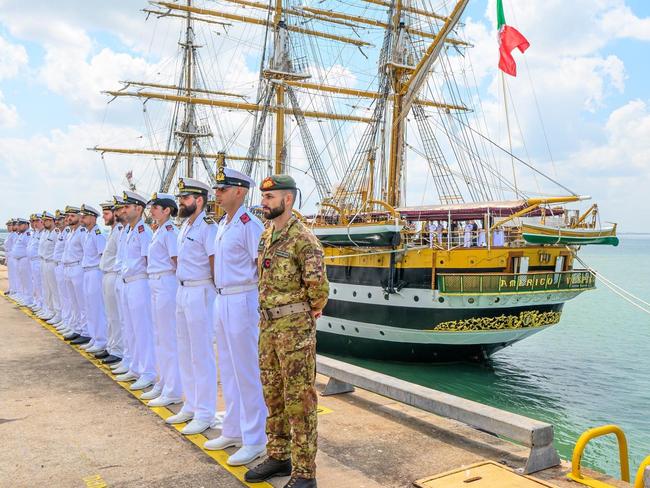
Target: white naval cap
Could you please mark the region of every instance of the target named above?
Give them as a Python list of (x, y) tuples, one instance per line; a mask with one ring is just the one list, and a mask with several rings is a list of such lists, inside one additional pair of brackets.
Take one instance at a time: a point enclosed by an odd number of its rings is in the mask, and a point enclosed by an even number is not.
[(65, 213), (68, 214), (79, 214), (80, 212), (80, 208), (75, 206), (67, 205), (64, 210)]
[(22, 218), (19, 218), (15, 219), (16, 223), (21, 224), (29, 224), (29, 220), (26, 219), (21, 217)]
[(100, 213), (98, 210), (91, 206), (87, 204), (82, 204), (80, 209), (80, 213), (83, 215), (87, 215), (92, 216), (99, 217)]
[(118, 210), (116, 209), (121, 208), (125, 205), (124, 199), (122, 196), (118, 195), (114, 195), (113, 198), (113, 204), (112, 206), (114, 210)]
[(152, 195), (149, 201), (148, 200), (148, 205), (154, 205), (156, 204), (164, 206), (172, 206), (173, 208), (177, 208), (176, 198), (173, 194), (156, 192), (152, 194)]
[(30, 222), (31, 221), (41, 220), (41, 215), (37, 213), (33, 213), (35, 214), (31, 214), (30, 218)]
[(138, 193), (133, 191), (125, 190), (122, 195), (125, 205), (133, 204), (137, 205), (146, 206), (148, 201), (147, 198)]
[(65, 211), (63, 211), (59, 209), (58, 208), (55, 212), (55, 219), (60, 220), (58, 219), (63, 219), (65, 216)]
[(247, 175), (239, 171), (225, 167), (221, 167), (216, 176), (216, 182), (213, 188), (222, 188), (230, 186), (235, 186), (249, 188), (255, 186), (255, 182)]
[(211, 189), (209, 185), (201, 181), (192, 178), (180, 177), (177, 185), (178, 191), (176, 196), (199, 195), (203, 194), (207, 195), (211, 193)]
[(42, 219), (54, 219), (55, 217), (55, 215), (50, 212), (46, 210), (44, 210), (41, 215)]

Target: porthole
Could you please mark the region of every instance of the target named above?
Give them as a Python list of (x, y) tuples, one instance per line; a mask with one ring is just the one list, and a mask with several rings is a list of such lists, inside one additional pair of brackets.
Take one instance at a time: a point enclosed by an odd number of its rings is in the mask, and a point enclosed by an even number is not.
[(368, 293), (367, 295), (370, 300), (372, 297), (372, 293)]
[(357, 296), (357, 292), (355, 291), (354, 290), (352, 294), (354, 298), (355, 297)]
[(475, 302), (474, 298), (469, 298), (468, 301), (468, 303), (473, 304)]
[(384, 298), (385, 300), (389, 300), (389, 295), (387, 292), (385, 295), (384, 293)]
[(415, 295), (413, 298), (415, 302), (418, 302), (419, 300), (419, 296)]
[(333, 294), (336, 295), (337, 293), (337, 289), (333, 289)]
[(328, 327), (331, 328), (332, 328), (332, 324), (330, 323), (328, 323)]
[(345, 326), (341, 325), (340, 328), (341, 326), (341, 330), (345, 331)]
[(494, 300), (494, 303), (499, 303), (500, 301), (500, 297), (496, 297)]
[(438, 300), (440, 303), (444, 303), (445, 300), (444, 297), (439, 297)]
[(442, 264), (440, 265), (444, 264), (444, 260), (440, 260), (439, 264)]
[(384, 336), (386, 334), (382, 331), (380, 331), (380, 335)]
[(359, 329), (356, 327), (355, 326), (355, 330), (358, 334), (359, 333)]

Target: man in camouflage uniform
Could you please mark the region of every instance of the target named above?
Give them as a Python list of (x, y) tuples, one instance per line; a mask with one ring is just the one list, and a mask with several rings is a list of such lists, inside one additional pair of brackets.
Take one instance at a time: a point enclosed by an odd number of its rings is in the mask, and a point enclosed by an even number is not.
[(258, 261), (260, 317), (259, 349), (261, 377), (265, 402), (269, 411), (266, 424), (268, 459), (245, 474), (247, 482), (258, 482), (277, 476), (292, 475), (285, 488), (316, 488), (315, 461), (317, 446), (317, 394), (314, 386), (316, 370), (316, 319), (320, 316), (328, 298), (329, 284), (326, 276), (322, 248), (316, 237), (291, 213), (297, 191), (295, 181), (289, 175), (276, 175), (265, 179), (260, 186), (264, 216), (272, 222), (263, 233), (260, 239)]

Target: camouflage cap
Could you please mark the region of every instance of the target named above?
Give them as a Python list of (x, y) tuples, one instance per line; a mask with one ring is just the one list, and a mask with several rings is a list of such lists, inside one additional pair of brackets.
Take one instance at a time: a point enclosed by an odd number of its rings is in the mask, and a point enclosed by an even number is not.
[(276, 174), (278, 175), (273, 175), (266, 178), (261, 182), (259, 189), (262, 191), (285, 190), (293, 189), (297, 189), (296, 183), (294, 179), (289, 175), (285, 174)]

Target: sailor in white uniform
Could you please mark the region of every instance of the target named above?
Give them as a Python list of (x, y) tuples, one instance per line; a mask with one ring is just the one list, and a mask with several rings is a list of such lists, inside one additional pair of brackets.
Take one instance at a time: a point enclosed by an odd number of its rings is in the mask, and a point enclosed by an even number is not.
[(33, 298), (33, 306), (29, 307), (35, 312), (39, 312), (43, 306), (42, 281), (41, 264), (41, 260), (38, 254), (38, 250), (43, 229), (43, 223), (40, 214), (32, 214), (30, 220), (32, 228), (31, 237), (27, 249), (27, 253), (30, 260)]
[(16, 276), (16, 266), (15, 259), (13, 256), (12, 250), (17, 236), (16, 223), (15, 219), (10, 219), (7, 223), (7, 229), (9, 233), (4, 243), (4, 247), (8, 272), (9, 288), (5, 294), (11, 298), (16, 298), (18, 289), (18, 282)]
[(212, 312), (215, 296), (213, 277), (214, 249), (216, 226), (214, 220), (206, 215), (205, 208), (210, 188), (207, 184), (194, 179), (180, 178), (178, 184), (179, 216), (187, 219), (181, 227), (178, 236), (178, 252), (177, 277), (179, 281), (176, 303), (178, 354), (182, 388), (185, 396), (183, 407), (179, 413), (166, 419), (167, 423), (173, 424), (192, 420), (182, 430), (182, 434), (197, 434), (216, 424), (215, 420), (217, 393), (217, 372), (213, 341), (214, 331), (212, 321)]
[(57, 209), (54, 214), (54, 227), (52, 233), (54, 244), (51, 255), (48, 259), (51, 267), (51, 286), (52, 300), (54, 316), (47, 321), (47, 322), (56, 327), (62, 323), (61, 306), (62, 299), (60, 290), (58, 270), (60, 261), (62, 254), (62, 248), (59, 244), (59, 240), (65, 226), (64, 223), (65, 217), (61, 211)]
[(84, 242), (82, 263), (83, 273), (83, 286), (85, 297), (85, 312), (88, 326), (88, 330), (91, 341), (85, 346), (80, 346), (93, 355), (105, 350), (107, 342), (107, 329), (102, 290), (102, 282), (103, 274), (99, 267), (101, 257), (106, 245), (106, 238), (97, 224), (99, 213), (97, 209), (87, 204), (82, 204), (80, 211), (83, 225), (87, 230), (87, 236)]
[(124, 293), (125, 284), (122, 278), (122, 272), (124, 256), (126, 249), (125, 243), (130, 231), (130, 227), (127, 222), (126, 215), (126, 209), (124, 200), (121, 196), (114, 196), (115, 217), (122, 228), (118, 237), (117, 250), (113, 269), (116, 273), (115, 288), (115, 294), (120, 325), (120, 346), (122, 354), (122, 360), (111, 365), (114, 374), (124, 374), (128, 372), (131, 364), (132, 344), (133, 339), (130, 334), (126, 319), (126, 303)]
[(31, 265), (30, 260), (27, 254), (27, 246), (31, 237), (31, 231), (29, 227), (29, 220), (22, 218), (17, 219), (18, 234), (12, 248), (12, 252), (17, 266), (17, 273), (20, 280), (18, 288), (17, 300), (21, 305), (28, 306), (33, 305), (33, 289), (31, 275)]
[(152, 389), (141, 396), (142, 400), (150, 400), (148, 406), (165, 406), (182, 402), (182, 390), (180, 379), (176, 331), (176, 298), (178, 283), (176, 276), (177, 253), (177, 229), (170, 220), (177, 215), (177, 204), (174, 196), (167, 193), (154, 193), (148, 203), (151, 215), (157, 226), (150, 243), (147, 269), (149, 280), (154, 331), (156, 367), (158, 374), (158, 380)]
[(105, 225), (111, 228), (99, 266), (103, 274), (102, 279), (102, 291), (107, 327), (107, 335), (106, 356), (100, 358), (104, 364), (116, 364), (122, 360), (122, 334), (115, 288), (117, 273), (114, 269), (120, 234), (123, 228), (122, 224), (118, 223), (115, 213), (115, 200), (101, 204), (103, 218)]
[(467, 247), (465, 248), (471, 247), (472, 243), (472, 238), (473, 226), (471, 222), (469, 221), (468, 220), (464, 227), (463, 247)]
[(60, 305), (59, 311), (61, 320), (55, 324), (55, 328), (64, 336), (75, 333), (71, 326), (72, 311), (71, 300), (65, 277), (65, 268), (63, 259), (72, 231), (69, 225), (69, 218), (64, 209), (57, 218), (57, 222), (61, 229), (55, 246), (54, 257), (57, 263), (56, 270), (55, 269)]
[(44, 228), (41, 237), (39, 245), (38, 253), (41, 260), (42, 285), (43, 295), (43, 305), (42, 310), (36, 315), (40, 318), (47, 321), (55, 316), (54, 305), (54, 295), (56, 286), (54, 270), (55, 266), (52, 257), (55, 245), (56, 233), (55, 231), (54, 214), (44, 210), (41, 216)]
[(147, 388), (153, 384), (156, 378), (153, 329), (151, 310), (150, 288), (148, 283), (147, 266), (148, 250), (152, 235), (151, 229), (144, 222), (143, 215), (148, 199), (133, 191), (124, 191), (123, 195), (126, 216), (130, 230), (126, 239), (122, 268), (122, 280), (124, 284), (124, 322), (126, 326), (127, 338), (131, 352), (131, 360), (129, 371), (116, 377), (118, 381), (136, 381), (130, 386), (130, 390), (139, 390)]
[(83, 286), (83, 278), (84, 272), (82, 267), (83, 251), (83, 245), (88, 234), (87, 230), (81, 223), (80, 208), (71, 206), (66, 206), (65, 211), (69, 221), (71, 235), (65, 247), (63, 256), (64, 276), (70, 304), (71, 313), (68, 325), (72, 332), (64, 335), (65, 340), (70, 340), (72, 344), (83, 345), (91, 340), (88, 331), (85, 307), (85, 298)]
[(215, 245), (214, 272), (217, 295), (214, 310), (214, 318), (218, 351), (219, 368), (226, 409), (221, 436), (205, 443), (205, 449), (221, 450), (231, 446), (241, 448), (227, 459), (228, 464), (236, 466), (248, 464), (266, 453), (266, 441), (265, 426), (267, 411), (263, 396), (258, 358), (259, 318), (258, 279), (256, 262), (260, 237), (264, 229), (262, 222), (247, 210), (243, 204), (249, 189), (254, 183), (247, 175), (229, 168), (221, 167), (216, 176), (216, 203), (227, 213), (219, 222)]

